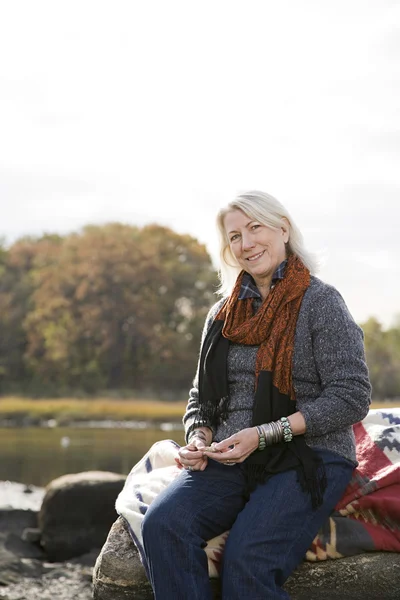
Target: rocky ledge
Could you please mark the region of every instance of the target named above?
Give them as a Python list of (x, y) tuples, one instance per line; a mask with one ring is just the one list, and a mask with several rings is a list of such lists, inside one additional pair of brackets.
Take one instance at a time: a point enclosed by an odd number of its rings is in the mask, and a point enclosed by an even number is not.
[[(117, 518), (114, 508), (115, 500), (124, 483), (124, 476), (113, 473), (90, 472), (64, 476), (51, 482), (45, 491), (16, 484), (0, 484), (0, 600), (91, 600), (152, 600), (152, 592), (125, 522), (122, 518)], [(286, 588), (293, 600), (398, 600), (400, 585), (400, 553), (369, 553), (349, 558), (317, 563), (304, 562), (287, 582)], [(212, 580), (215, 598), (220, 598), (219, 581)]]
[[(382, 552), (365, 554), (317, 563), (303, 562), (288, 581), (285, 587), (292, 600), (374, 600), (398, 600), (400, 585), (400, 554)], [(140, 562), (136, 548), (131, 539), (125, 521), (120, 517), (112, 527), (106, 542), (96, 562), (94, 573), (94, 600), (152, 600), (153, 596), (143, 568)], [(220, 599), (219, 580), (212, 580), (215, 598)]]

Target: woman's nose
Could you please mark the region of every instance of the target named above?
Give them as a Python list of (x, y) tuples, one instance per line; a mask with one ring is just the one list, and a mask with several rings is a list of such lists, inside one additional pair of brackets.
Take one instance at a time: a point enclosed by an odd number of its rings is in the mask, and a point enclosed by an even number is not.
[(251, 235), (247, 233), (246, 233), (242, 235), (242, 246), (243, 250), (248, 250), (254, 247), (255, 245), (254, 240), (253, 240)]

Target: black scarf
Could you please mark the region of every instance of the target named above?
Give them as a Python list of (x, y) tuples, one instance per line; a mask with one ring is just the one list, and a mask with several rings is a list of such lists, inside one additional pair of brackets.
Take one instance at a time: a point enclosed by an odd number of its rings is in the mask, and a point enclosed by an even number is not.
[[(244, 300), (237, 300), (243, 272), (239, 277), (232, 295), (220, 310), (206, 336), (201, 349), (199, 371), (199, 424), (206, 423), (215, 428), (228, 417), (229, 391), (227, 375), (227, 360), (229, 348), (229, 339), (222, 334), (228, 309), (236, 310), (237, 303)], [(249, 494), (259, 482), (264, 482), (273, 474), (292, 469), (296, 470), (303, 491), (310, 492), (313, 508), (322, 504), (326, 481), (324, 466), (317, 454), (306, 444), (304, 435), (296, 435), (291, 442), (280, 442), (261, 451), (257, 450), (248, 457), (243, 464), (247, 478)], [(252, 421), (253, 426), (275, 421), (284, 416), (288, 416), (296, 412), (296, 404), (289, 394), (293, 387), (290, 381), (286, 386), (288, 393), (281, 392), (275, 384), (274, 370), (260, 369), (257, 378)], [(296, 269), (304, 275), (297, 258), (288, 261), (289, 269), (285, 272), (286, 286), (282, 286), (274, 299), (275, 289), (280, 287), (280, 281), (270, 293), (260, 310), (265, 311), (269, 310), (272, 315), (271, 323), (284, 315), (287, 321), (292, 309), (292, 318), (296, 323), (299, 308), (303, 294), (308, 285), (302, 287), (300, 302), (293, 306), (293, 281), (298, 284), (298, 276)], [(287, 345), (294, 347), (294, 327), (288, 338)], [(286, 288), (291, 289), (291, 297), (285, 305)], [(278, 341), (275, 345), (276, 353), (284, 352)], [(281, 361), (272, 360), (272, 364), (282, 368)], [(268, 344), (274, 336), (273, 331), (269, 333)], [(248, 312), (243, 318), (249, 320)], [(271, 312), (271, 306), (276, 308)]]

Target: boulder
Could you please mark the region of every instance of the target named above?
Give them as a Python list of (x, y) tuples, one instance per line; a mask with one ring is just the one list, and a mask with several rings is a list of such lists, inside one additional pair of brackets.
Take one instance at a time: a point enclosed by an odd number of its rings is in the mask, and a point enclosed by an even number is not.
[(134, 598), (136, 600), (152, 599), (153, 595), (144, 569), (140, 561), (137, 550), (130, 536), (126, 522), (123, 518), (119, 517), (112, 527), (106, 541), (97, 559), (94, 569), (93, 581), (94, 585), (93, 596), (94, 600), (122, 600)]
[(40, 547), (23, 540), (22, 536), (25, 529), (36, 525), (37, 519), (37, 515), (34, 511), (24, 510), (0, 509), (0, 586), (5, 586), (17, 582), (23, 577), (38, 573), (39, 559), (43, 558), (43, 552)]
[[(35, 600), (39, 599), (44, 600), (92, 600), (92, 593), (91, 584), (93, 567), (98, 554), (99, 547), (93, 552), (70, 560), (63, 563), (48, 562), (43, 550), (39, 544), (37, 521), (39, 507), (36, 498), (34, 503), (28, 504), (25, 500), (25, 486), (8, 482), (0, 483), (0, 598), (7, 600)], [(6, 488), (5, 498), (1, 493)], [(21, 510), (20, 506), (31, 507)], [(23, 494), (22, 501), (19, 496)], [(32, 498), (32, 493), (27, 495)], [(18, 507), (13, 510), (12, 506)]]
[(94, 471), (62, 476), (52, 481), (47, 487), (38, 519), (41, 536), (40, 542), (50, 561), (61, 561), (84, 554), (95, 548), (101, 548), (105, 541), (109, 530), (116, 517), (115, 501), (125, 482), (125, 476), (109, 472)]
[[(398, 600), (400, 585), (400, 554), (377, 552), (363, 554), (351, 557), (314, 563), (304, 561), (288, 580), (285, 587), (292, 600), (374, 600)], [(119, 517), (112, 527), (105, 543), (96, 561), (93, 578), (93, 600), (152, 600), (153, 595), (135, 546), (130, 536), (128, 527), (124, 519)], [(220, 598), (219, 587), (219, 580), (212, 580), (215, 599)]]
[(27, 510), (8, 508), (0, 509), (0, 532), (14, 533), (21, 536), (26, 528), (37, 528), (37, 512), (31, 510)]

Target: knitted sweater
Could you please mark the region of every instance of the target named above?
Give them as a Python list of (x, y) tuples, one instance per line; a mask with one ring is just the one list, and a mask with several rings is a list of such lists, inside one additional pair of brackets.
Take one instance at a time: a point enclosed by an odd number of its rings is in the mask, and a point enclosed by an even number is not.
[[(304, 295), (297, 321), (292, 366), (293, 383), (296, 396), (296, 407), (302, 414), (306, 423), (305, 440), (310, 447), (330, 450), (339, 454), (353, 462), (356, 467), (355, 442), (352, 425), (365, 417), (369, 409), (371, 389), (365, 357), (362, 331), (353, 319), (338, 291), (333, 287), (312, 276), (310, 285)], [(255, 387), (255, 363), (258, 346), (249, 346), (230, 343), (228, 355), (228, 376), (229, 396), (228, 419), (213, 431), (213, 441), (220, 441), (247, 427), (251, 427)], [(190, 393), (186, 412), (183, 419), (187, 438), (194, 425), (198, 411), (198, 371)], [(202, 342), (224, 300), (222, 299), (210, 309), (203, 331)]]

